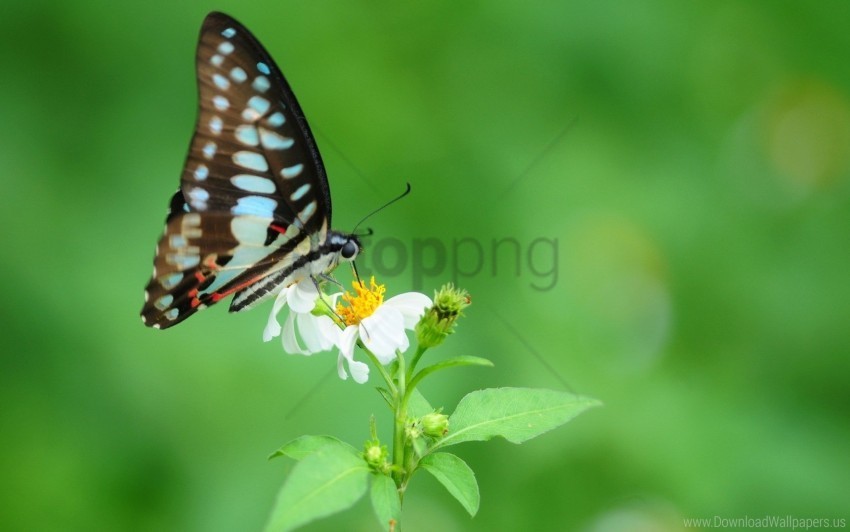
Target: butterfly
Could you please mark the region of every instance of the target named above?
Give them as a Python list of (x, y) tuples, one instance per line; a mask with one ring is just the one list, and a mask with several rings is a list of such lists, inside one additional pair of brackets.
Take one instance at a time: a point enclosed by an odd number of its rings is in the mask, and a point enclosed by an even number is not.
[(227, 15), (213, 11), (203, 21), (196, 56), (196, 70), (199, 89), (199, 115), (178, 190), (171, 198), (164, 232), (157, 245), (152, 276), (147, 286), (141, 317), (146, 326), (163, 329), (174, 325), (203, 309), (233, 294), (230, 312), (247, 310), (295, 282), (327, 276), (341, 261), (353, 261), (362, 247), (356, 235), (331, 230), (331, 197), (325, 169), (314, 138), (290, 86), (266, 50), (244, 26)]

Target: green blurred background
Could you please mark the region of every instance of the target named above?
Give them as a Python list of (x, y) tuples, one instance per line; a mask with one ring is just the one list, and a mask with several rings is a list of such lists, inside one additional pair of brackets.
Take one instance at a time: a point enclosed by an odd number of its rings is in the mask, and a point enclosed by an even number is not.
[[(389, 2), (143, 2), (5, 0), (0, 18), (2, 221), (2, 312), (0, 529), (7, 530), (255, 530), (261, 528), (290, 464), (265, 458), (283, 442), (305, 433), (332, 433), (360, 446), (374, 411), (385, 436), (391, 419), (374, 390), (334, 376), (335, 354), (293, 357), (260, 339), (270, 306), (236, 316), (216, 307), (165, 333), (144, 328), (137, 317), (168, 200), (178, 181), (196, 114), (194, 49), (201, 20), (210, 9), (227, 11), (254, 31), (288, 76), (315, 131), (331, 177), (337, 229), (349, 229), (365, 214), (412, 182), (413, 195), (371, 220), (374, 250), (385, 238), (384, 270), (405, 257), (404, 270), (380, 277), (393, 293), (410, 290), (416, 280), (413, 244), (436, 237), (448, 251), (442, 269), (432, 253), (421, 259), (436, 272), (418, 280), (426, 293), (453, 278), (472, 292), (474, 303), (456, 335), (432, 357), (465, 354), (491, 357), (495, 369), (465, 369), (424, 384), (425, 395), (448, 410), (470, 389), (511, 385), (570, 389), (602, 399), (606, 406), (521, 447), (498, 441), (456, 448), (477, 473), (482, 493), (481, 513), (472, 520), (430, 476), (416, 477), (406, 501), (407, 530), (681, 530), (686, 517), (850, 517), (849, 315), (850, 4), (843, 2), (431, 2), (405, 7)], [(375, 522), (365, 501), (348, 513), (310, 525), (307, 530), (372, 530)], [(540, 238), (557, 242), (557, 255), (532, 244)], [(494, 256), (493, 240), (512, 240)]]

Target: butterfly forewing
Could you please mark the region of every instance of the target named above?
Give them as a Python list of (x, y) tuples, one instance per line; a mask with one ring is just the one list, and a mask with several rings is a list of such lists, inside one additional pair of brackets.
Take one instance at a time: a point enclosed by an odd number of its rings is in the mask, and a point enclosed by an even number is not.
[(331, 204), (325, 171), (311, 133), (293, 93), (270, 56), (248, 30), (227, 15), (212, 12), (204, 21), (199, 41), (196, 62), (199, 91), (199, 116), (179, 188), (172, 199), (164, 233), (157, 247), (153, 276), (146, 289), (142, 319), (147, 325), (162, 328), (178, 323), (193, 313), (290, 265), (299, 256), (310, 252), (325, 240), (330, 223)]

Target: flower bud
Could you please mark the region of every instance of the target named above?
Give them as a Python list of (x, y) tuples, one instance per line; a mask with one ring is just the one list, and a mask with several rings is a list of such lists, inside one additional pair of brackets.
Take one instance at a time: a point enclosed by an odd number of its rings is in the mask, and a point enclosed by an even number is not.
[(471, 298), (466, 290), (456, 288), (449, 282), (435, 293), (433, 305), (426, 312), (417, 324), (415, 329), (419, 345), (424, 348), (434, 347), (442, 343), (448, 335), (454, 332), (455, 323), (459, 317), (463, 315), (462, 311), (471, 304)]
[(388, 469), (388, 451), (386, 446), (382, 445), (377, 440), (372, 440), (365, 442), (364, 447), (363, 457), (369, 466), (376, 471), (383, 472)]
[(449, 429), (449, 419), (447, 415), (440, 413), (440, 411), (435, 411), (422, 417), (422, 429), (424, 434), (433, 438), (440, 438), (447, 434)]

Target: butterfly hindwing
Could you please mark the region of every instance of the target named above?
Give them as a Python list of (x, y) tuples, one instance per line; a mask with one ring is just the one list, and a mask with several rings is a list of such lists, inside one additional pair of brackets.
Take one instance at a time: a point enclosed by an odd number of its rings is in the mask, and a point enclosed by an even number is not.
[(179, 323), (195, 312), (288, 267), (324, 242), (330, 226), (331, 202), (325, 171), (312, 135), (290, 87), (264, 48), (243, 26), (225, 14), (211, 12), (202, 25), (196, 58), (199, 93), (199, 115), (178, 192), (174, 195), (154, 262), (154, 273), (146, 289), (142, 318), (146, 325), (163, 328)]

